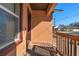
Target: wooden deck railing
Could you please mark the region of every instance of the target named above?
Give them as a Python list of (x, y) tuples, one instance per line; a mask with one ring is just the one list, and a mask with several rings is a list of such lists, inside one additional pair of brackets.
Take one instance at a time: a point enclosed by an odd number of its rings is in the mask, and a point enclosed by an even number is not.
[(79, 36), (75, 35), (71, 35), (64, 33), (56, 32), (56, 45), (57, 51), (60, 55), (67, 56), (76, 56), (77, 54), (77, 50), (78, 52), (77, 48), (79, 41)]

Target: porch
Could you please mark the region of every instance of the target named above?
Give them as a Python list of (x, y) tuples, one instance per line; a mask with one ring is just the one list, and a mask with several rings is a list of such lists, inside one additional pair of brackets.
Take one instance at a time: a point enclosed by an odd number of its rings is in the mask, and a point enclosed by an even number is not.
[[(18, 34), (16, 38), (14, 38), (15, 36), (14, 37), (12, 36), (13, 37), (13, 41), (2, 49), (0, 51), (0, 55), (11, 56), (11, 55), (14, 56), (75, 56), (79, 55), (79, 50), (78, 52), (79, 46), (78, 47), (79, 43), (79, 36), (77, 35), (72, 35), (65, 33), (57, 31), (54, 33), (52, 30), (52, 14), (57, 11), (58, 11), (60, 10), (55, 10), (55, 8), (57, 4), (55, 3), (44, 3), (46, 4), (42, 3), (34, 4), (36, 3), (29, 4), (25, 3), (23, 4), (19, 4), (20, 8), (20, 14), (18, 17), (17, 16), (16, 14), (7, 9), (9, 11), (6, 11), (10, 14), (9, 16), (11, 15), (15, 17), (17, 17), (19, 20), (20, 22), (16, 21), (16, 20), (11, 23), (9, 23), (9, 25), (7, 27), (12, 24), (13, 25), (9, 27), (11, 28), (12, 26), (12, 30), (11, 33), (8, 33), (7, 36), (11, 35), (12, 34), (13, 36), (13, 32), (15, 35), (14, 31), (15, 33), (14, 28), (16, 28), (15, 21), (18, 22), (17, 24), (18, 25), (18, 23), (20, 23), (18, 28), (18, 26), (17, 27), (20, 31), (16, 33), (17, 35)], [(7, 10), (5, 8), (2, 10), (4, 10), (3, 12)], [(6, 30), (9, 32), (10, 32), (11, 31)], [(4, 7), (1, 7), (2, 5), (0, 7), (2, 8)], [(20, 16), (20, 20), (19, 17), (19, 16)]]

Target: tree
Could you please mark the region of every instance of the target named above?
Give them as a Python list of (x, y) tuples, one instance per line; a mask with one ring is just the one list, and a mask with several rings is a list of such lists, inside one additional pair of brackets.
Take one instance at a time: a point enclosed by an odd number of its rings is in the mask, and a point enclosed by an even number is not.
[(79, 22), (76, 22), (69, 24), (69, 26), (74, 26), (79, 27)]

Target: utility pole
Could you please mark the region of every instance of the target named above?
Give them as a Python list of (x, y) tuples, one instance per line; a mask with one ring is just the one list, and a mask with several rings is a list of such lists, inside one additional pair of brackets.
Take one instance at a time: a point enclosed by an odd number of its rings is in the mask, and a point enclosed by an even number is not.
[[(52, 26), (53, 32), (54, 34), (55, 22), (55, 17), (52, 16), (53, 23), (52, 21), (53, 25), (53, 28)], [(52, 14), (53, 16), (53, 11)]]
[[(53, 33), (55, 33), (55, 32), (56, 20), (54, 16), (53, 21), (54, 24), (53, 29)], [(53, 12), (61, 12), (65, 11), (64, 10), (56, 9), (52, 9), (52, 11), (53, 11), (52, 14), (53, 14)]]
[(53, 18), (54, 22), (53, 20), (54, 24), (54, 28), (56, 25), (55, 26), (56, 21), (55, 23), (55, 17)]

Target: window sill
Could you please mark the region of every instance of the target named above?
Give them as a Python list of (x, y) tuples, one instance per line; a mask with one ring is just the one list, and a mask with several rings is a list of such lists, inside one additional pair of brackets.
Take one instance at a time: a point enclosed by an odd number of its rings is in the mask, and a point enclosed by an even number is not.
[(19, 46), (17, 45), (23, 41), (19, 40), (15, 41), (17, 42), (13, 41), (12, 41), (8, 43), (7, 44), (2, 46), (1, 48), (0, 46), (0, 56), (4, 56), (8, 54), (8, 53), (14, 49), (16, 49), (16, 46)]
[(20, 34), (18, 34), (18, 38), (15, 38), (15, 40), (5, 44), (6, 45), (1, 46), (0, 49), (0, 57), (2, 55), (3, 56), (8, 54), (11, 50), (16, 49), (16, 45), (17, 47), (19, 43), (20, 44), (22, 41), (20, 37)]
[(4, 49), (10, 45), (14, 43), (14, 41), (9, 42), (8, 44), (8, 42), (4, 45), (0, 47), (0, 51)]

